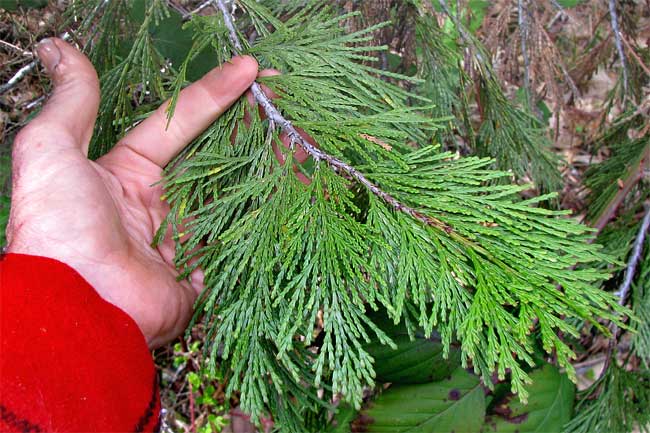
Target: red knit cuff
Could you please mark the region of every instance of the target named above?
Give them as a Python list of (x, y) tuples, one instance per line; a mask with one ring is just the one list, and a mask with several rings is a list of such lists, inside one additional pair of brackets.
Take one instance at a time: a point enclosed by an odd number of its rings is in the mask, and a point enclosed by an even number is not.
[(74, 270), (65, 264), (49, 258), (10, 254), (0, 259), (0, 431), (45, 431), (100, 432), (157, 431), (160, 405), (154, 365), (143, 335), (131, 317), (115, 306), (103, 300), (91, 286)]

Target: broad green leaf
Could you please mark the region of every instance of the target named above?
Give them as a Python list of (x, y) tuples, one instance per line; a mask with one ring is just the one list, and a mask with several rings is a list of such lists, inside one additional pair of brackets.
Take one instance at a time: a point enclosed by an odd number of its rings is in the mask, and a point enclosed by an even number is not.
[(443, 346), (436, 332), (427, 339), (421, 331), (416, 332), (412, 341), (404, 324), (396, 325), (386, 316), (382, 313), (375, 313), (370, 315), (374, 323), (386, 333), (397, 346), (395, 350), (388, 346), (381, 344), (376, 338), (364, 348), (375, 360), (376, 381), (387, 383), (410, 384), (423, 383), (440, 380), (449, 376), (460, 363), (460, 355), (458, 351), (451, 348), (448, 360), (443, 357)]
[(171, 11), (169, 17), (164, 19), (156, 26), (150, 30), (154, 45), (161, 55), (171, 60), (174, 67), (179, 67), (184, 60), (192, 45), (192, 34), (191, 30), (182, 28), (183, 24), (181, 15), (174, 11)]
[(565, 423), (571, 419), (573, 412), (575, 393), (575, 387), (566, 374), (561, 374), (556, 367), (549, 364), (533, 372), (530, 376), (534, 383), (528, 388), (530, 395), (528, 404), (524, 405), (514, 396), (510, 394), (494, 408), (495, 414), (487, 417), (484, 432), (490, 432), (505, 433), (509, 432), (528, 433), (535, 433), (560, 432)]
[(397, 386), (391, 387), (377, 398), (368, 409), (362, 411), (363, 418), (367, 423), (367, 431), (371, 433), (472, 433), (480, 431), (485, 415), (485, 400), (484, 391), (478, 378), (459, 367), (452, 374), (449, 378), (442, 381), (419, 385)]
[[(169, 16), (163, 19), (158, 24), (152, 23), (149, 29), (150, 36), (154, 46), (161, 55), (171, 61), (172, 67), (179, 68), (187, 56), (193, 44), (192, 35), (192, 30), (187, 28), (183, 28), (183, 23), (182, 16), (174, 10), (169, 10)], [(210, 50), (206, 50), (206, 52), (196, 57), (191, 63), (187, 73), (187, 77), (190, 81), (194, 81), (200, 78), (211, 69), (216, 66), (216, 55), (211, 54)], [(145, 12), (145, 3), (141, 0), (134, 0), (131, 6), (131, 17), (135, 23), (143, 23)]]
[[(181, 15), (172, 10), (169, 17), (161, 21), (158, 26), (150, 30), (154, 45), (161, 55), (170, 60), (174, 68), (178, 69), (186, 58), (193, 44), (192, 35), (192, 30), (188, 28), (184, 28)], [(191, 61), (187, 71), (187, 77), (189, 81), (195, 81), (199, 79), (211, 69), (217, 66), (217, 55), (210, 49), (206, 49)]]

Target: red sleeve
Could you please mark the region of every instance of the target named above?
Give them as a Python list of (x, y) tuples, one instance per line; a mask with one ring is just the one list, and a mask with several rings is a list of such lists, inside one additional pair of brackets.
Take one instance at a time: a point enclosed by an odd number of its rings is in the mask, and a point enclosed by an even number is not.
[(0, 258), (0, 431), (20, 432), (35, 431), (60, 432), (125, 432), (157, 430), (160, 407), (154, 365), (143, 335), (134, 321), (123, 311), (102, 299), (92, 287), (72, 268), (56, 260), (40, 257), (10, 254)]

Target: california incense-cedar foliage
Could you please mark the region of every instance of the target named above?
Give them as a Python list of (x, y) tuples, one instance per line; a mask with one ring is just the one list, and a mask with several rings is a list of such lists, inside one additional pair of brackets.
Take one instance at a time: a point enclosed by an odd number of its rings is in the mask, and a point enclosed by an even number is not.
[[(376, 8), (351, 2), (247, 0), (205, 2), (201, 12), (181, 15), (175, 2), (156, 0), (72, 0), (66, 14), (101, 76), (102, 103), (89, 155), (95, 159), (108, 151), (124, 133), (169, 97), (171, 118), (179, 91), (211, 68), (243, 53), (280, 74), (258, 79), (278, 96), (271, 99), (282, 119), (252, 107), (244, 96), (165, 168), (164, 185), (171, 212), (153, 242), (159, 242), (171, 226), (180, 278), (188, 278), (198, 266), (204, 271), (206, 288), (197, 302), (193, 325), (200, 326), (205, 377), (217, 377), (255, 424), (269, 418), (277, 431), (349, 431), (350, 427), (370, 431), (629, 431), (647, 428), (650, 399), (650, 249), (642, 228), (648, 205), (647, 168), (650, 150), (642, 90), (648, 78), (628, 57), (624, 65), (628, 82), (620, 82), (609, 98), (613, 118), (593, 143), (594, 153), (606, 148), (608, 157), (586, 170), (586, 225), (578, 222), (558, 199), (565, 162), (552, 150), (547, 125), (550, 113), (539, 93), (539, 76), (563, 84), (570, 94), (576, 85), (564, 65), (544, 66), (540, 56), (555, 56), (567, 41), (544, 45), (546, 28), (539, 18), (549, 10), (576, 20), (569, 8), (579, 2), (516, 2), (489, 18), (487, 2), (405, 1), (378, 0)], [(522, 57), (520, 90), (514, 99), (496, 67), (489, 40), (484, 44), (478, 34), (492, 30)], [(574, 360), (585, 351), (583, 343), (604, 340), (605, 372), (576, 397)], [(623, 32), (634, 33), (628, 4), (614, 1)], [(301, 132), (315, 150), (293, 139), (284, 119)], [(616, 45), (616, 37), (598, 33), (592, 44)], [(632, 261), (635, 269), (628, 290), (622, 290)], [(295, 159), (298, 149), (312, 155), (305, 162)], [(614, 50), (601, 62), (617, 61)]]

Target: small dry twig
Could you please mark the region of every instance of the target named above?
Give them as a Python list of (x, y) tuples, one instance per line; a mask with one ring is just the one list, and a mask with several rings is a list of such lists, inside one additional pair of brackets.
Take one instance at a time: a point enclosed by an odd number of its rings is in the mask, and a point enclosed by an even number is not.
[(30, 58), (34, 57), (34, 54), (31, 52), (23, 49), (19, 47), (18, 46), (8, 42), (0, 39), (0, 44), (1, 44), (15, 51), (19, 52), (22, 56)]
[[(637, 267), (642, 255), (643, 247), (650, 228), (650, 201), (644, 205), (644, 216), (640, 227), (635, 239), (632, 251), (628, 260), (624, 276), (624, 280), (619, 289), (615, 294), (619, 298), (618, 305), (624, 306), (628, 298), (634, 276), (635, 276)], [(619, 327), (613, 323), (610, 326), (612, 336), (608, 346), (607, 356), (605, 360), (605, 364), (601, 373), (601, 377), (605, 374), (611, 362), (613, 352), (618, 342)]]
[(628, 76), (627, 64), (622, 41), (622, 33), (619, 27), (618, 20), (618, 16), (616, 10), (616, 0), (609, 0), (609, 10), (612, 29), (615, 37), (615, 43), (621, 63), (623, 78), (623, 105), (625, 105), (628, 91)]
[(632, 56), (647, 75), (650, 77), (650, 68), (648, 68), (636, 52), (630, 43), (624, 35), (622, 35), (621, 39)]
[(518, 0), (518, 19), (520, 38), (520, 43), (521, 51), (524, 63), (524, 86), (526, 101), (529, 107), (532, 107), (532, 96), (530, 86), (530, 60), (527, 47), (527, 40), (529, 36), (528, 18), (527, 16), (528, 12), (527, 8), (527, 4), (524, 4), (525, 0)]
[(213, 0), (205, 0), (195, 8), (192, 10), (183, 14), (182, 18), (184, 22), (185, 21), (189, 19), (193, 16), (198, 14), (205, 9), (210, 6), (213, 6), (212, 1)]
[(538, 28), (553, 53), (553, 56), (564, 77), (567, 84), (568, 84), (573, 96), (576, 100), (580, 98), (580, 92), (575, 82), (571, 76), (567, 68), (550, 36), (544, 27), (540, 25)]
[(643, 246), (650, 227), (650, 202), (644, 205), (644, 217), (642, 221), (641, 226), (635, 240), (632, 252), (626, 268), (624, 280), (619, 289), (615, 294), (619, 299), (619, 305), (623, 306), (625, 303), (628, 296), (635, 273), (643, 250)]
[(614, 216), (623, 202), (634, 186), (643, 179), (644, 173), (644, 168), (650, 161), (650, 145), (647, 145), (643, 155), (638, 164), (637, 164), (630, 168), (629, 175), (613, 199), (592, 226), (597, 230), (597, 234), (601, 232), (607, 224)]
[(0, 95), (1, 95), (7, 92), (17, 85), (23, 78), (32, 72), (36, 67), (39, 61), (35, 60), (19, 69), (6, 83), (0, 86)]

